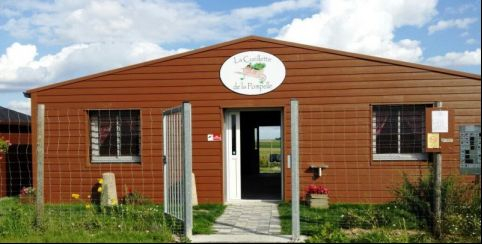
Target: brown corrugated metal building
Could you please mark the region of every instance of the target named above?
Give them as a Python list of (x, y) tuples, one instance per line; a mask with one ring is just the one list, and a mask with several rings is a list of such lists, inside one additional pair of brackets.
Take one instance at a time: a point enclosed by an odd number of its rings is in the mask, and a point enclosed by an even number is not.
[[(193, 170), (196, 176), (197, 194), (200, 202), (224, 202), (239, 198), (253, 198), (262, 197), (269, 193), (255, 191), (265, 185), (278, 192), (270, 196), (276, 199), (290, 199), (290, 170), (286, 159), (290, 152), (290, 100), (295, 97), (300, 103), (300, 179), (302, 192), (311, 183), (323, 184), (330, 189), (330, 199), (339, 202), (383, 202), (392, 198), (391, 189), (399, 183), (403, 172), (413, 176), (426, 173), (431, 160), (430, 154), (425, 153), (425, 109), (438, 101), (454, 112), (455, 125), (454, 142), (443, 149), (443, 174), (459, 174), (458, 126), (465, 124), (480, 124), (481, 81), (479, 75), (275, 40), (256, 36), (251, 36), (176, 55), (30, 90), (25, 93), (31, 97), (33, 121), (36, 121), (36, 104), (46, 104), (46, 143), (59, 143), (45, 149), (46, 201), (58, 202), (69, 199), (72, 192), (88, 194), (102, 172), (110, 171), (116, 173), (118, 188), (131, 187), (157, 201), (162, 201), (162, 148), (162, 111), (186, 101), (192, 103), (193, 151)], [(221, 82), (220, 69), (229, 57), (247, 51), (259, 51), (274, 55), (284, 64), (286, 75), (282, 84), (272, 91), (258, 95), (243, 95), (229, 89)], [(246, 143), (259, 139), (259, 132), (251, 133), (261, 126), (279, 126), (281, 133), (281, 171), (274, 185), (262, 178), (249, 178), (246, 172), (259, 173), (259, 145)], [(227, 165), (227, 156), (234, 147), (227, 147), (232, 136), (228, 133), (236, 116), (240, 116), (242, 144), (241, 149), (242, 162), (241, 195), (230, 193), (232, 181)], [(110, 140), (115, 145), (120, 139), (101, 131), (111, 130), (112, 118), (119, 122), (128, 117), (131, 125), (128, 129), (121, 121), (118, 127), (131, 132), (130, 142), (138, 140), (137, 144), (115, 149), (121, 153), (117, 153), (98, 144)], [(310, 165), (326, 165), (321, 177), (315, 177)], [(207, 141), (207, 134), (220, 135), (222, 140)], [(251, 69), (255, 75), (264, 66)], [(403, 130), (412, 132), (407, 138)], [(251, 166), (247, 161), (258, 161)], [(111, 121), (104, 126), (105, 118)], [(35, 126), (32, 138), (36, 138)]]
[(0, 139), (4, 141), (8, 141), (10, 145), (5, 153), (0, 151), (0, 197), (18, 195), (22, 187), (27, 187), (32, 186), (32, 172), (31, 137), (30, 133), (31, 129), (30, 124), (30, 116), (0, 106)]

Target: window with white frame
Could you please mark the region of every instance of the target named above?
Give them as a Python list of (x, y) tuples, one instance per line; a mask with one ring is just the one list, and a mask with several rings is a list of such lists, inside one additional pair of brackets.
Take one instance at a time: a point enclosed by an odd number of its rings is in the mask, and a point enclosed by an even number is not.
[(372, 151), (374, 160), (427, 160), (427, 155), (425, 152), (425, 108), (429, 105), (374, 105), (372, 108), (372, 128), (373, 140)]
[(94, 110), (89, 112), (90, 126), (91, 158), (91, 162), (96, 163), (117, 163), (140, 162), (140, 114), (139, 110)]

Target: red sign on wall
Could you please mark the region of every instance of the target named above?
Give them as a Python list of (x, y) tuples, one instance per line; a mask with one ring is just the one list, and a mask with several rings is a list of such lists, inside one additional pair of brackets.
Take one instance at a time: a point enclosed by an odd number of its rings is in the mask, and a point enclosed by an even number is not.
[(208, 134), (207, 136), (207, 140), (210, 141), (222, 141), (222, 138), (220, 134)]

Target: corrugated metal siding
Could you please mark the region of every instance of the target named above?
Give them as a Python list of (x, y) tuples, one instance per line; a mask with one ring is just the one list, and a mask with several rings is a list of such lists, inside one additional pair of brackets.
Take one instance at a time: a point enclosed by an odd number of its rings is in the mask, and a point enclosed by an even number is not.
[[(162, 110), (177, 105), (186, 100), (191, 101), (193, 108), (193, 168), (196, 175), (199, 202), (223, 202), (223, 173), (222, 142), (206, 142), (206, 133), (222, 133), (222, 109), (232, 107), (284, 107), (284, 152), (290, 152), (289, 102), (292, 97), (298, 98), (300, 105), (300, 153), (302, 190), (312, 181), (312, 173), (307, 170), (312, 162), (322, 162), (330, 166), (319, 180), (331, 189), (330, 198), (335, 201), (352, 202), (379, 202), (388, 200), (391, 196), (390, 187), (399, 182), (402, 171), (416, 175), (426, 171), (427, 162), (371, 162), (371, 117), (370, 104), (385, 103), (431, 103), (442, 100), (445, 106), (455, 110), (457, 124), (480, 123), (480, 80), (380, 62), (261, 41), (246, 41), (174, 59), (125, 70), (33, 93), (33, 101), (46, 104), (46, 142), (54, 142), (55, 148), (48, 148), (46, 154), (46, 198), (55, 201), (70, 199), (70, 192), (89, 192), (89, 188), (104, 171), (116, 172), (119, 190), (127, 184), (158, 201), (162, 201)], [(83, 110), (101, 108), (141, 108), (142, 138), (142, 164), (110, 165), (91, 165), (88, 158), (87, 115)], [(234, 93), (224, 87), (219, 79), (219, 69), (227, 58), (237, 53), (249, 50), (264, 51), (275, 55), (283, 61), (287, 69), (285, 82), (274, 91), (261, 96), (245, 96)], [(444, 173), (456, 172), (458, 168), (458, 148), (454, 147), (452, 153), (444, 155)], [(290, 197), (290, 179), (289, 170), (285, 169), (285, 199)], [(459, 142), (456, 136), (455, 145)]]

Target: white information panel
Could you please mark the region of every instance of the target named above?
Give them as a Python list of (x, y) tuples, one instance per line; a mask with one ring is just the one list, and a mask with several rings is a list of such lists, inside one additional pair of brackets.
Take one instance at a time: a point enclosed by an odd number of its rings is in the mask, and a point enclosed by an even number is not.
[(435, 133), (448, 133), (449, 131), (449, 120), (448, 111), (432, 111), (432, 132)]

